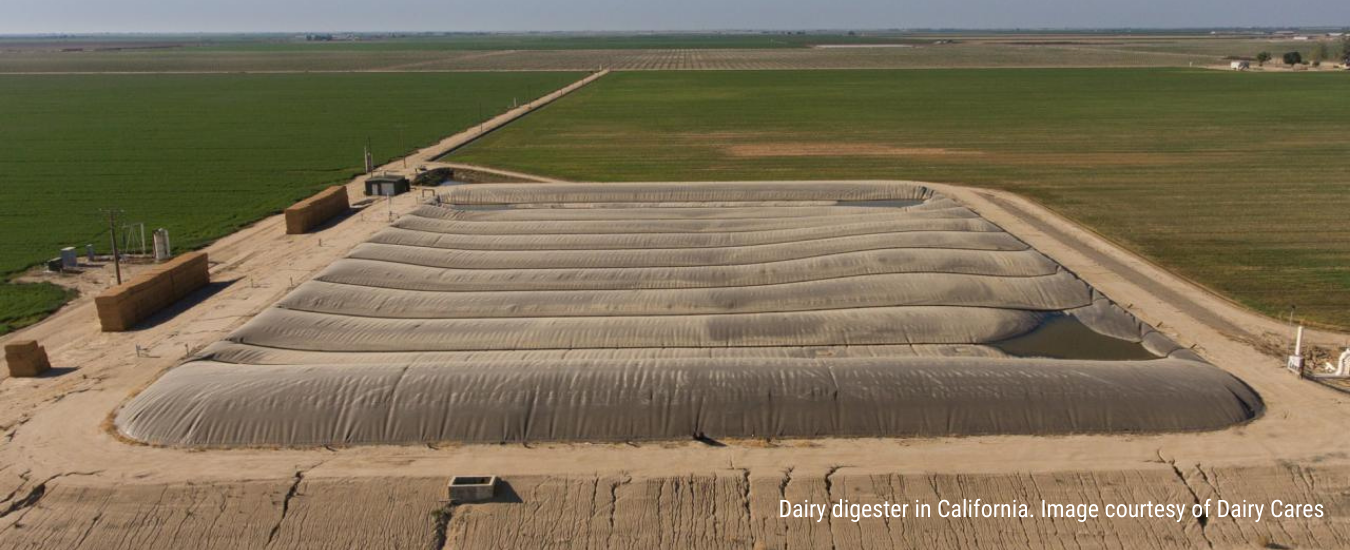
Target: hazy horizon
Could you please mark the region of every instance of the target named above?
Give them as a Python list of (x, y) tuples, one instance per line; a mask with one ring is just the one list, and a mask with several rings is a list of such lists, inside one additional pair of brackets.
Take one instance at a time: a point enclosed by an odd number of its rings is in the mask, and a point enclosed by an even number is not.
[(1030, 0), (1013, 5), (1001, 0), (967, 0), (957, 5), (939, 0), (888, 1), (884, 0), (800, 0), (787, 4), (770, 0), (686, 0), (678, 3), (647, 0), (572, 0), (566, 3), (522, 0), (511, 4), (390, 0), (378, 4), (297, 0), (282, 3), (259, 0), (206, 0), (187, 3), (174, 0), (126, 0), (115, 4), (85, 0), (11, 0), (5, 19), (0, 20), (0, 35), (73, 34), (215, 34), (337, 32), (699, 32), (883, 29), (1039, 30), (1252, 28), (1257, 27), (1341, 27), (1350, 24), (1350, 2), (1327, 0), (1292, 0), (1276, 8), (1257, 0), (1139, 0), (1128, 2), (1097, 0)]
[(96, 31), (0, 32), (0, 36), (19, 37), (75, 36), (82, 37), (115, 36), (216, 36), (287, 35), (310, 33), (349, 33), (359, 35), (423, 35), (446, 34), (469, 35), (523, 35), (527, 34), (546, 35), (550, 34), (597, 35), (690, 34), (740, 34), (801, 32), (822, 34), (851, 32), (868, 33), (907, 32), (1057, 32), (1160, 31), (1283, 30), (1350, 30), (1350, 25), (1263, 25), (1257, 26), (1106, 27), (907, 27), (877, 28), (850, 27), (838, 28), (718, 28), (696, 29), (582, 29), (568, 30), (546, 29), (467, 30), (433, 29), (385, 29), (379, 30), (351, 28), (318, 29), (178, 31)]

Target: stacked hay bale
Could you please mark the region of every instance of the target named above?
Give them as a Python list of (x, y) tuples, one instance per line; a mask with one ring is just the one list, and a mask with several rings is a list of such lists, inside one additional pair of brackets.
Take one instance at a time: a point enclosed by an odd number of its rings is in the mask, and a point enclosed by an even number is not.
[(106, 291), (95, 299), (102, 330), (106, 332), (116, 332), (129, 330), (136, 324), (209, 283), (208, 260), (205, 252), (195, 252), (180, 256), (137, 276), (130, 281)]
[(5, 347), (5, 355), (11, 377), (36, 377), (41, 375), (51, 368), (45, 349), (34, 340), (22, 340), (9, 343)]
[(287, 234), (303, 234), (350, 208), (346, 187), (341, 185), (331, 187), (315, 195), (303, 200), (288, 208), (284, 211)]

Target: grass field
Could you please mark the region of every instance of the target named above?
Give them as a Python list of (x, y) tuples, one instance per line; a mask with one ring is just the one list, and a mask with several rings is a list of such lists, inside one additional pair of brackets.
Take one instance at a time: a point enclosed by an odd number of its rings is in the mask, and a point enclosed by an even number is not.
[[(601, 66), (617, 69), (858, 69), (1008, 67), (1136, 67), (1226, 65), (1225, 56), (1253, 56), (1264, 49), (1277, 55), (1294, 49), (1309, 54), (1313, 43), (1204, 33), (968, 33), (955, 32), (920, 34), (866, 33), (862, 35), (757, 33), (733, 34), (464, 34), (444, 36), (368, 37), (358, 41), (298, 42), (294, 36), (258, 35), (79, 37), (65, 39), (0, 37), (0, 72), (141, 72), (533, 70), (592, 70)], [(815, 48), (811, 45), (900, 44), (910, 48)], [(1339, 52), (1340, 44), (1328, 43), (1330, 51)]]
[(0, 284), (0, 335), (36, 322), (57, 309), (66, 302), (74, 297), (75, 292), (53, 284), (38, 283), (36, 284)]
[(625, 49), (722, 49), (801, 48), (821, 44), (887, 44), (930, 43), (929, 39), (912, 39), (898, 34), (848, 35), (843, 33), (793, 34), (777, 32), (734, 34), (679, 33), (629, 34), (465, 34), (400, 38), (366, 41), (302, 42), (292, 40), (213, 44), (200, 48), (235, 51), (302, 51), (325, 50), (333, 51), (474, 50), (576, 50)]
[(844, 48), (692, 49), (512, 50), (484, 51), (420, 49), (347, 48), (343, 45), (269, 49), (198, 49), (194, 48), (112, 51), (0, 53), (0, 73), (115, 72), (412, 71), (479, 71), (502, 70), (564, 71), (593, 70), (600, 67), (622, 70), (684, 69), (820, 69), (994, 67), (1109, 67), (1180, 66), (1221, 63), (1221, 56), (1057, 45), (1024, 45), (989, 43), (963, 43), (897, 48)]
[(1169, 267), (1267, 314), (1280, 315), (1295, 303), (1300, 315), (1319, 323), (1350, 328), (1350, 144), (1344, 130), (1350, 126), (1350, 74), (1246, 74), (1186, 69), (1068, 69), (1064, 70), (804, 71), (618, 73), (452, 155), (457, 160), (581, 180), (683, 180), (817, 178), (900, 178), (963, 183), (1001, 188), (1028, 195)]
[(802, 48), (822, 44), (889, 44), (930, 43), (934, 37), (914, 37), (898, 32), (868, 32), (852, 35), (842, 32), (807, 33), (776, 31), (752, 32), (736, 33), (479, 33), (381, 35), (362, 36), (357, 40), (308, 41), (294, 34), (180, 35), (80, 35), (56, 37), (34, 36), (0, 36), (0, 52), (38, 50), (116, 50), (181, 48), (202, 51), (260, 51), (283, 52), (312, 51), (379, 51), (534, 50), (621, 49), (723, 49)]
[[(161, 76), (0, 76), (0, 178), (0, 202), (8, 213), (0, 218), (0, 275), (6, 276), (55, 256), (60, 247), (90, 243), (107, 250), (106, 220), (98, 210), (112, 206), (126, 211), (121, 220), (168, 228), (177, 248), (197, 247), (265, 216), (333, 182), (343, 181), (360, 170), (362, 149), (368, 138), (377, 160), (389, 160), (508, 109), (515, 97), (522, 102), (564, 86), (582, 76), (574, 73), (461, 73), (453, 74), (197, 75)], [(0, 285), (0, 332), (32, 320), (34, 314), (65, 300), (59, 290), (43, 285)]]

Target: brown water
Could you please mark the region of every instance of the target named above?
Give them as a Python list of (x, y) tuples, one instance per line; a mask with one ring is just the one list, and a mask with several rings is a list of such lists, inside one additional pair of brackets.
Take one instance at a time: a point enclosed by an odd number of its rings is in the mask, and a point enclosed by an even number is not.
[(909, 207), (921, 204), (926, 201), (920, 200), (865, 200), (863, 201), (837, 201), (835, 205), (840, 206), (867, 207), (889, 207), (902, 208)]
[(1029, 333), (993, 344), (1008, 354), (1019, 357), (1038, 357), (1060, 359), (1098, 360), (1148, 360), (1160, 358), (1137, 343), (1118, 339), (1095, 332), (1074, 317), (1066, 314), (1057, 313), (1049, 315), (1039, 327)]

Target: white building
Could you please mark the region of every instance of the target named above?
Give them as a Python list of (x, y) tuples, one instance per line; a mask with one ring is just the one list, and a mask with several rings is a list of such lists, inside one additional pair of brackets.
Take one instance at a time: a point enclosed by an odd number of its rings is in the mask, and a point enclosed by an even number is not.
[(1250, 62), (1243, 60), (1238, 60), (1236, 61), (1232, 61), (1230, 65), (1231, 69), (1241, 71), (1250, 69)]

